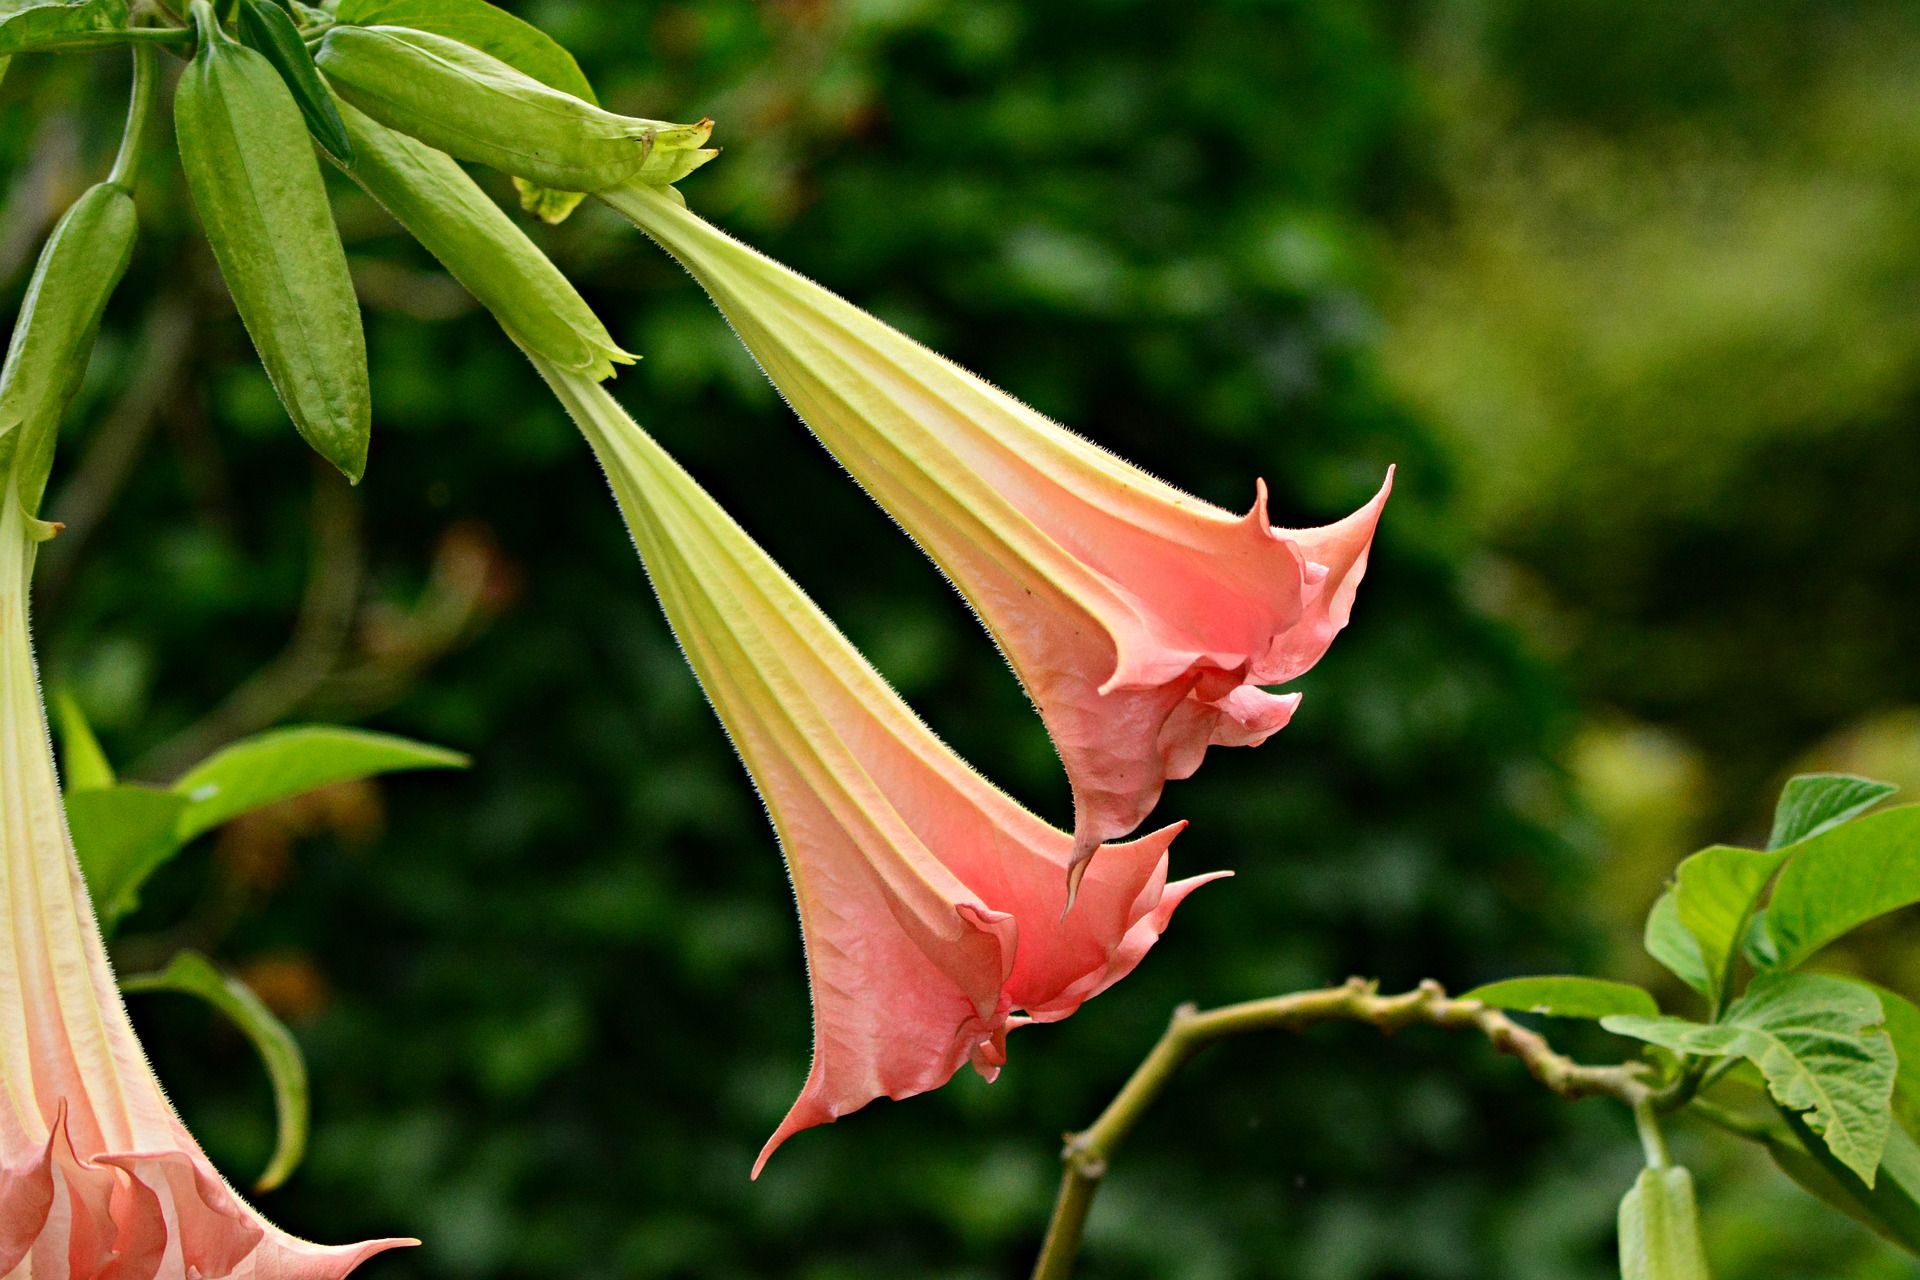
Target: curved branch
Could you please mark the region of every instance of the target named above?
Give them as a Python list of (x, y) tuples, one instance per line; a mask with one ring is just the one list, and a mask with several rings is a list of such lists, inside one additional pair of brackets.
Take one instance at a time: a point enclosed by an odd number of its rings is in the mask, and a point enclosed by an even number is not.
[(1216, 1040), (1257, 1030), (1276, 1029), (1299, 1031), (1319, 1023), (1338, 1021), (1366, 1023), (1389, 1035), (1411, 1024), (1479, 1032), (1497, 1052), (1518, 1058), (1536, 1080), (1568, 1100), (1605, 1095), (1636, 1109), (1657, 1105), (1659, 1095), (1642, 1065), (1588, 1066), (1556, 1053), (1542, 1036), (1479, 1001), (1450, 998), (1438, 982), (1427, 981), (1409, 993), (1382, 997), (1373, 982), (1355, 978), (1338, 987), (1292, 994), (1202, 1012), (1190, 1005), (1177, 1009), (1166, 1032), (1095, 1123), (1085, 1131), (1069, 1136), (1062, 1154), (1063, 1177), (1052, 1218), (1032, 1280), (1066, 1280), (1078, 1254), (1088, 1212), (1114, 1152), (1183, 1065)]

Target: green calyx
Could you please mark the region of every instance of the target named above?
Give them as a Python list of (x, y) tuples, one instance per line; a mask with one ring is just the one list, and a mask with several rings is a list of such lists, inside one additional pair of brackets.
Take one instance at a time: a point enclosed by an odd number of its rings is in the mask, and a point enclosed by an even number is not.
[(637, 180), (657, 184), (675, 181), (712, 156), (700, 150), (711, 124), (679, 125), (616, 115), (538, 81), (493, 56), (448, 37), (402, 27), (335, 27), (324, 38), (316, 61), (343, 97), (376, 121), (451, 154), (560, 192), (593, 192)]
[(47, 484), (62, 414), (80, 387), (108, 299), (129, 266), (137, 234), (137, 220), (132, 196), (118, 186), (105, 182), (87, 190), (60, 220), (39, 257), (0, 375), (0, 466), (11, 471), (14, 494), (29, 517), (37, 512)]
[(613, 375), (615, 363), (632, 363), (635, 357), (621, 349), (568, 280), (450, 156), (377, 123), (344, 101), (339, 106), (357, 160), (343, 169), (397, 219), (487, 308), (523, 347), (567, 370), (600, 379)]
[(175, 94), (175, 120), (181, 159), (190, 193), (220, 270), (277, 393), (299, 432), (315, 450), (357, 483), (366, 465), (371, 423), (371, 401), (359, 307), (302, 112), (272, 63), (222, 32), (207, 0), (194, 0), (192, 11), (201, 43)]

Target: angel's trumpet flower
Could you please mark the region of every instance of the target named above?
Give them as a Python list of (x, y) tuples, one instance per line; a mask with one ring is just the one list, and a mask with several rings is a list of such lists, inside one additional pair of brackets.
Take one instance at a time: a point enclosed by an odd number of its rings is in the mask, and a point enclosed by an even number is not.
[(936, 1088), (968, 1062), (990, 1080), (1004, 1061), (1006, 1031), (1025, 1022), (1060, 1020), (1130, 971), (1160, 935), (1178, 903), (1208, 876), (1167, 884), (1168, 848), (1178, 826), (1106, 851), (1087, 875), (1075, 911), (1064, 915), (1072, 838), (1031, 814), (972, 770), (936, 737), (765, 552), (588, 377), (534, 360), (581, 427), (606, 471), (670, 624), (766, 803), (779, 836), (798, 903), (814, 1009), (815, 1055), (803, 1092), (760, 1155), (755, 1174), (778, 1145), (798, 1130), (837, 1118), (881, 1096), (901, 1098)]
[(375, 1252), (414, 1241), (385, 1240), (328, 1248), (296, 1240), (264, 1220), (225, 1184), (171, 1109), (135, 1037), (116, 987), (69, 838), (29, 641), (27, 589), (35, 539), (45, 530), (23, 510), (10, 475), (0, 487), (0, 1277), (29, 1280), (338, 1280)]
[(1292, 532), (1269, 525), (1263, 483), (1248, 516), (1238, 517), (1191, 497), (1087, 442), (828, 291), (727, 236), (651, 188), (633, 184), (599, 193), (680, 261), (710, 294), (762, 367), (819, 439), (946, 572), (992, 632), (1044, 719), (1065, 765), (1075, 800), (1075, 872), (1102, 842), (1133, 832), (1154, 806), (1166, 780), (1191, 776), (1210, 745), (1257, 745), (1286, 724), (1299, 699), (1262, 688), (1292, 681), (1316, 663), (1346, 623), (1388, 487), (1352, 516), (1325, 528)]

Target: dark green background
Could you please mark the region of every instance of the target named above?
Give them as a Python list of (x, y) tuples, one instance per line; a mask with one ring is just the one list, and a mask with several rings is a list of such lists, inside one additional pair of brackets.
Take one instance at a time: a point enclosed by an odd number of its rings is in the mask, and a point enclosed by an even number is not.
[[(1583, 816), (1565, 744), (1598, 708), (1625, 712), (1708, 742), (1718, 789), (1706, 835), (1738, 834), (1795, 751), (1859, 713), (1914, 697), (1887, 628), (1913, 635), (1913, 424), (1894, 403), (1854, 454), (1765, 463), (1792, 495), (1731, 484), (1714, 522), (1543, 485), (1523, 522), (1472, 519), (1459, 498), (1486, 465), (1382, 373), (1408, 255), (1441, 253), (1473, 167), (1548, 130), (1631, 149), (1687, 128), (1763, 150), (1782, 132), (1811, 61), (1872, 36), (1885, 12), (1867, 4), (1461, 4), (912, 0), (547, 1), (518, 8), (576, 51), (610, 106), (663, 119), (715, 115), (723, 157), (683, 185), (694, 208), (1176, 484), (1240, 510), (1264, 475), (1279, 524), (1323, 523), (1362, 502), (1390, 461), (1402, 471), (1351, 630), (1310, 677), (1295, 725), (1259, 751), (1219, 751), (1159, 812), (1192, 820), (1175, 871), (1235, 870), (1191, 900), (1139, 972), (1066, 1023), (1016, 1034), (1007, 1071), (800, 1135), (753, 1185), (746, 1169), (805, 1077), (809, 1030), (798, 935), (776, 848), (751, 790), (674, 649), (592, 459), (522, 360), (364, 200), (341, 188), (340, 212), (367, 305), (377, 432), (367, 481), (354, 496), (310, 465), (247, 350), (163, 148), (140, 192), (146, 236), (73, 423), (68, 459), (83, 458), (127, 390), (148, 302), (162, 290), (191, 309), (191, 344), (125, 484), (41, 602), (45, 665), (87, 704), (116, 758), (165, 768), (167, 744), (284, 649), (309, 576), (314, 506), (363, 520), (365, 575), (345, 660), (388, 654), (447, 531), (492, 552), (484, 616), (374, 698), (319, 690), (290, 717), (351, 716), (472, 752), (472, 773), (388, 782), (377, 834), (319, 834), (276, 872), (198, 849), (156, 885), (121, 958), (179, 936), (214, 943), (223, 962), (307, 975), (294, 1018), (314, 1071), (316, 1136), (309, 1166), (262, 1208), (308, 1237), (419, 1234), (427, 1247), (369, 1265), (369, 1277), (986, 1277), (1024, 1274), (1049, 1209), (1059, 1133), (1091, 1119), (1181, 1000), (1216, 1003), (1373, 974), (1391, 987), (1614, 963), (1591, 905), (1608, 893), (1605, 832)], [(1229, 1047), (1189, 1071), (1126, 1150), (1091, 1222), (1087, 1276), (1384, 1280), (1607, 1275), (1613, 1207), (1637, 1159), (1621, 1117), (1553, 1102), (1478, 1043), (1337, 1030)], [(937, 574), (792, 421), (688, 279), (635, 233), (592, 205), (543, 240), (642, 363), (615, 384), (619, 398), (725, 502), (963, 754), (1046, 817), (1070, 820), (1059, 766), (1005, 666)], [(125, 70), (119, 56), (18, 65), (3, 94), (13, 171), (0, 248), (17, 290), (46, 215), (106, 167)], [(266, 1091), (243, 1044), (188, 1005), (148, 996), (135, 1009), (161, 1075), (221, 1166), (244, 1180), (271, 1141)], [(1908, 1275), (1849, 1226), (1717, 1225), (1725, 1275)], [(1494, 556), (1520, 562), (1593, 623), (1584, 648), (1491, 616), (1483, 588)], [(1836, 541), (1874, 549), (1843, 627), (1794, 632)], [(1822, 701), (1819, 670), (1864, 646), (1863, 675)]]

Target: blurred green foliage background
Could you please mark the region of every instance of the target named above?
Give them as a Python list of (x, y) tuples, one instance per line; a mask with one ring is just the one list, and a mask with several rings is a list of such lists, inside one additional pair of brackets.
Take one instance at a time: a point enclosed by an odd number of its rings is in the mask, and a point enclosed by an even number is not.
[[(1393, 986), (1582, 967), (1647, 978), (1634, 926), (1677, 856), (1707, 839), (1747, 837), (1794, 766), (1846, 766), (1919, 785), (1920, 431), (1919, 20), (1893, 0), (1207, 0), (626, 0), (537, 0), (513, 7), (573, 48), (611, 106), (650, 117), (718, 119), (723, 158), (684, 184), (693, 207), (1162, 476), (1235, 509), (1267, 478), (1280, 523), (1317, 523), (1357, 506), (1392, 461), (1402, 474), (1352, 629), (1314, 674), (1295, 725), (1259, 751), (1219, 752), (1160, 811), (1192, 819), (1175, 870), (1238, 873), (1194, 898), (1138, 973), (1065, 1024), (1020, 1032), (1003, 1079), (873, 1108), (789, 1143), (757, 1185), (745, 1171), (806, 1074), (809, 1030), (799, 942), (775, 845), (751, 791), (675, 651), (588, 452), (508, 343), (377, 209), (341, 184), (338, 207), (368, 318), (378, 429), (368, 481), (355, 492), (310, 464), (247, 348), (164, 152), (143, 177), (143, 244), (71, 422), (37, 602), (47, 676), (76, 693), (118, 759), (160, 778), (237, 734), (291, 719), (359, 720), (471, 751), (475, 770), (340, 790), (232, 827), (157, 881), (116, 955), (130, 969), (185, 941), (213, 948), (294, 1024), (312, 1061), (317, 1139), (306, 1171), (262, 1206), (289, 1229), (325, 1240), (417, 1233), (427, 1247), (370, 1264), (370, 1277), (951, 1277), (1024, 1275), (1050, 1205), (1058, 1134), (1093, 1117), (1181, 1000), (1217, 1003), (1370, 974)], [(1092, 1218), (1089, 1277), (1576, 1280), (1610, 1274), (1613, 1208), (1637, 1161), (1623, 1117), (1549, 1100), (1480, 1044), (1332, 1029), (1298, 1040), (1238, 1044), (1193, 1067), (1125, 1153)], [(935, 572), (805, 436), (683, 273), (617, 219), (592, 205), (541, 239), (642, 360), (616, 392), (787, 566), (962, 754), (1055, 822), (1070, 818), (1058, 763), (1003, 663)], [(0, 274), (16, 296), (50, 219), (105, 167), (119, 128), (124, 62), (22, 59), (1, 91)], [(1704, 1180), (1716, 1268), (1734, 1280), (1920, 1273), (1726, 1145), (1680, 1133)], [(223, 1169), (250, 1176), (271, 1143), (267, 1093), (244, 1042), (183, 1001), (146, 995), (134, 1007), (161, 1076)], [(1895, 929), (1842, 961), (1915, 991), (1920, 962)]]

